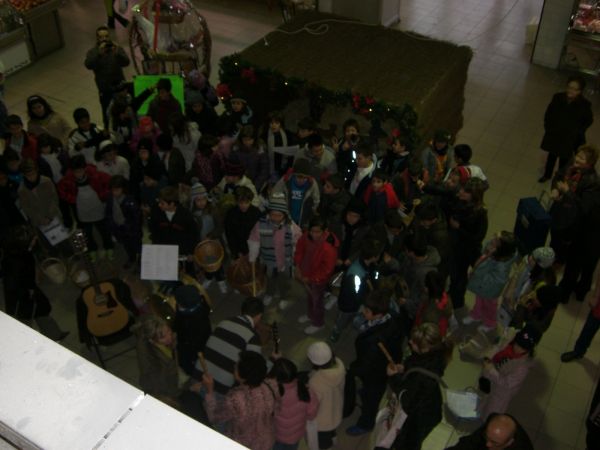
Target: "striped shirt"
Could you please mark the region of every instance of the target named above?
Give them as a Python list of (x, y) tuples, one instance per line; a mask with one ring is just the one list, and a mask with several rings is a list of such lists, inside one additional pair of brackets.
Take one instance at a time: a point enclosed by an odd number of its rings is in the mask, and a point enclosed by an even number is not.
[[(234, 372), (235, 366), (239, 359), (239, 352), (246, 350), (261, 353), (261, 345), (259, 337), (253, 326), (252, 319), (247, 316), (240, 316), (229, 319), (223, 321), (217, 326), (208, 340), (204, 352), (208, 373), (213, 377), (214, 381), (215, 391), (221, 394), (226, 394), (235, 383)], [(201, 370), (198, 364), (197, 362), (197, 369)]]

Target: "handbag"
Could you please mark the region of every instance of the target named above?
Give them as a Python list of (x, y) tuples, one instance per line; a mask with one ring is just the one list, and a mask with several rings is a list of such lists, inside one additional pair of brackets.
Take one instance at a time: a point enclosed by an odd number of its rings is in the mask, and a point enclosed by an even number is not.
[(310, 420), (306, 422), (306, 438), (307, 446), (309, 450), (319, 450), (318, 437), (318, 433), (317, 424), (316, 420)]
[(405, 391), (403, 390), (397, 395), (392, 395), (389, 399), (387, 405), (379, 411), (376, 417), (375, 425), (376, 429), (375, 436), (376, 447), (379, 448), (390, 449), (398, 434), (404, 425), (408, 416), (402, 407), (401, 398)]

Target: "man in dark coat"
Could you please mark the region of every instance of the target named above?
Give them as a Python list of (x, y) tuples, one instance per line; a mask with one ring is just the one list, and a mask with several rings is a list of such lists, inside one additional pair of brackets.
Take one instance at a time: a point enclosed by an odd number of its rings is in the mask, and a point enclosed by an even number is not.
[(392, 357), (400, 359), (401, 340), (400, 331), (395, 321), (388, 312), (390, 300), (390, 293), (384, 290), (378, 290), (370, 293), (365, 302), (363, 314), (366, 321), (361, 327), (355, 342), (356, 360), (349, 365), (349, 377), (359, 377), (362, 383), (360, 394), (362, 409), (356, 424), (348, 428), (347, 433), (355, 436), (367, 433), (373, 429), (380, 401), (386, 389), (387, 374), (386, 369), (388, 362), (385, 355), (379, 347), (380, 343), (384, 345)]
[(109, 124), (108, 113), (108, 108), (112, 99), (115, 88), (125, 79), (122, 67), (128, 66), (130, 61), (123, 48), (119, 46), (110, 39), (109, 31), (106, 26), (97, 27), (96, 34), (96, 46), (88, 51), (84, 63), (86, 68), (94, 72), (95, 80), (99, 93), (100, 102), (102, 110), (104, 128), (108, 129)]
[(538, 181), (543, 183), (552, 178), (556, 160), (559, 159), (559, 168), (564, 168), (573, 156), (577, 148), (585, 142), (585, 133), (593, 121), (593, 116), (590, 102), (581, 95), (585, 87), (585, 82), (580, 76), (569, 77), (566, 91), (555, 94), (545, 113), (544, 120), (545, 133), (541, 145), (542, 150), (548, 152), (544, 173)]
[(461, 437), (457, 444), (446, 449), (448, 450), (479, 450), (487, 448), (502, 450), (533, 450), (533, 446), (531, 441), (523, 427), (512, 416), (505, 414), (491, 414), (485, 424), (469, 435)]

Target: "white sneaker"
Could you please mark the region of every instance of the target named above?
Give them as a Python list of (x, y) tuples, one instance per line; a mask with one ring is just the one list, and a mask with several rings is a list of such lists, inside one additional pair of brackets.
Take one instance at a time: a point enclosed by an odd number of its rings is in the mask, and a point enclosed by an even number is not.
[(324, 328), (324, 326), (320, 326), (320, 327), (314, 325), (310, 325), (304, 329), (304, 333), (308, 335), (311, 335), (316, 333), (320, 331)]
[(211, 279), (205, 279), (202, 284), (202, 285), (204, 289), (208, 289), (213, 282), (213, 280)]
[(268, 306), (272, 303), (273, 297), (274, 296), (269, 295), (265, 295), (263, 298), (263, 304), (264, 306)]
[(285, 310), (292, 306), (294, 303), (293, 301), (289, 300), (281, 300), (279, 303), (279, 307), (281, 310)]
[(222, 294), (226, 294), (228, 293), (228, 289), (227, 282), (224, 280), (220, 281), (219, 280), (218, 285), (219, 289)]
[(330, 294), (327, 298), (326, 298), (324, 306), (325, 310), (330, 310), (337, 304), (338, 298), (335, 296)]
[(481, 322), (479, 320), (475, 319), (469, 315), (462, 319), (462, 323), (465, 325), (469, 325), (477, 322)]
[(298, 323), (302, 324), (306, 323), (310, 321), (310, 319), (307, 315), (303, 315), (298, 318)]

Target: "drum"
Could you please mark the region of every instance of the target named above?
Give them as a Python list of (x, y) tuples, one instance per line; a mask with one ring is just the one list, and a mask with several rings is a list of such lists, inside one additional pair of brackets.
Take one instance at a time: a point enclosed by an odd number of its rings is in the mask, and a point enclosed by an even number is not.
[(194, 251), (194, 258), (197, 264), (206, 272), (215, 272), (220, 269), (224, 258), (224, 249), (221, 243), (216, 240), (204, 240), (197, 245)]
[(243, 295), (256, 297), (262, 295), (266, 289), (266, 270), (263, 264), (255, 263), (254, 274), (253, 273), (252, 265), (246, 258), (241, 258), (231, 264), (227, 270), (227, 281), (233, 288), (238, 290)]

